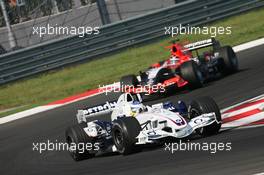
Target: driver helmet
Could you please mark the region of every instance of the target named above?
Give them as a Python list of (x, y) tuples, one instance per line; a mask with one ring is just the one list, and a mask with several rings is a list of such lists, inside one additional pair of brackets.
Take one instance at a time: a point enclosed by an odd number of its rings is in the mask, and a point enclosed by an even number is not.
[(133, 101), (131, 105), (130, 104), (131, 112), (131, 116), (133, 116), (133, 117), (140, 113), (144, 111), (144, 105), (138, 101)]
[(210, 61), (211, 60), (211, 56), (210, 52), (204, 52), (203, 55), (205, 59), (205, 61)]
[(172, 56), (170, 59), (170, 63), (171, 65), (175, 65), (179, 60), (179, 58), (175, 56)]

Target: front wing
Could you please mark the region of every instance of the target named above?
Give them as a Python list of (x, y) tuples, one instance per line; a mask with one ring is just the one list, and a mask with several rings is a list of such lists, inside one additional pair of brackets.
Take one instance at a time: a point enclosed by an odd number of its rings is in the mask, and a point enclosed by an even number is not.
[(216, 116), (214, 112), (212, 113), (203, 114), (192, 119), (191, 119), (185, 127), (181, 129), (176, 128), (172, 128), (172, 132), (167, 132), (159, 128), (153, 128), (146, 130), (142, 130), (138, 136), (137, 135), (138, 142), (135, 144), (144, 144), (157, 142), (160, 139), (168, 137), (181, 138), (187, 137), (188, 136), (192, 134), (196, 129), (204, 127), (212, 124), (215, 122), (220, 123), (216, 120)]

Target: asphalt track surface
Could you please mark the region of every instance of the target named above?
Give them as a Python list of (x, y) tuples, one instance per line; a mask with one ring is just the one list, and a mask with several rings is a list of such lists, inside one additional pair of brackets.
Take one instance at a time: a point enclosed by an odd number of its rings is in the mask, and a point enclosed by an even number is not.
[[(36, 151), (32, 151), (32, 143), (52, 141), (64, 141), (64, 133), (66, 128), (76, 122), (75, 117), (77, 109), (104, 102), (106, 100), (111, 100), (118, 95), (112, 94), (107, 96), (103, 95), (97, 96), (46, 112), (12, 122), (4, 124), (0, 126), (0, 175), (22, 174), (29, 175), (34, 174), (43, 175), (52, 174), (61, 175), (114, 174), (116, 175), (121, 174), (131, 175), (140, 174), (216, 174), (251, 174), (264, 172), (264, 127), (246, 129), (230, 130), (211, 137), (191, 141), (197, 143), (232, 142), (232, 151), (219, 151), (213, 154), (208, 151), (178, 151), (173, 154), (162, 147), (149, 148), (137, 153), (128, 156), (116, 155), (106, 155), (79, 162), (74, 162), (66, 151), (46, 151), (41, 154)], [(264, 90), (264, 45), (238, 53), (240, 65), (240, 72), (217, 81), (208, 84), (206, 87), (189, 92), (158, 100), (161, 101), (170, 100), (174, 102), (179, 99), (188, 100), (203, 95), (209, 95), (214, 98), (221, 108), (227, 107), (250, 98), (263, 94)], [(156, 100), (151, 103), (157, 103)]]

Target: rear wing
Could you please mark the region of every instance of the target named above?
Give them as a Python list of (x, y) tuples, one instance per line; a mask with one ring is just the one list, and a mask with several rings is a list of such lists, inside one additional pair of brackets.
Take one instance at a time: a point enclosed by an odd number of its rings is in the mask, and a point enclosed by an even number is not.
[(116, 101), (112, 101), (108, 102), (108, 101), (104, 103), (96, 106), (90, 107), (84, 109), (78, 110), (77, 117), (78, 123), (85, 122), (87, 122), (87, 118), (93, 117), (106, 114), (110, 114), (113, 110), (116, 107), (117, 103)]
[(215, 38), (212, 38), (210, 39), (203, 40), (196, 42), (185, 45), (184, 44), (184, 48), (185, 48), (189, 51), (191, 51), (201, 49), (207, 47), (213, 46), (214, 50), (215, 48), (219, 48), (220, 46), (219, 40), (218, 42)]

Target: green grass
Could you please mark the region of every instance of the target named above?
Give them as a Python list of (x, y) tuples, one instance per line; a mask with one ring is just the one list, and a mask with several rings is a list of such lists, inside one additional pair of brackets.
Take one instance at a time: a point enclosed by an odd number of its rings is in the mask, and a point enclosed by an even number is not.
[[(90, 89), (97, 88), (99, 84), (104, 85), (118, 81), (122, 75), (124, 75), (132, 73), (137, 74), (139, 70), (144, 69), (154, 62), (168, 58), (169, 52), (164, 47), (169, 45), (168, 42), (172, 39), (170, 38), (145, 46), (130, 48), (118, 54), (102, 59), (76, 66), (53, 72), (45, 73), (30, 79), (20, 81), (0, 87), (0, 111), (4, 109), (25, 105), (29, 108), (40, 105), (70, 96)], [(264, 37), (264, 22), (263, 18), (264, 14), (264, 8), (225, 19), (218, 22), (212, 23), (208, 26), (221, 26), (225, 27), (230, 26), (232, 27), (232, 35), (220, 35), (216, 37), (224, 45), (236, 45), (259, 38)], [(201, 35), (182, 35), (179, 39), (184, 40), (194, 41), (208, 38), (211, 36)], [(6, 113), (1, 113), (0, 117), (10, 114), (13, 112), (18, 112), (18, 110)]]

